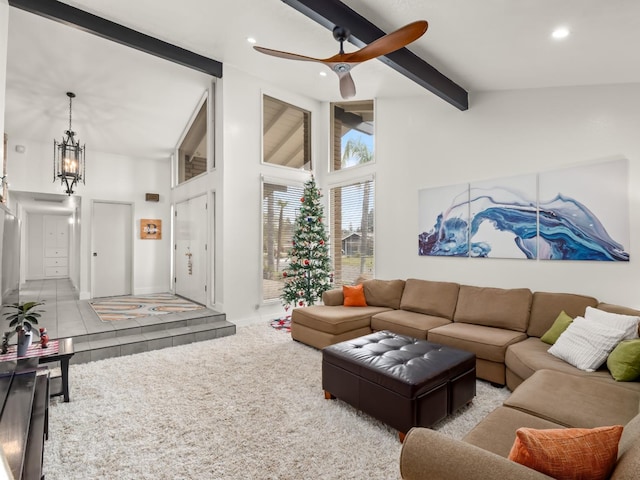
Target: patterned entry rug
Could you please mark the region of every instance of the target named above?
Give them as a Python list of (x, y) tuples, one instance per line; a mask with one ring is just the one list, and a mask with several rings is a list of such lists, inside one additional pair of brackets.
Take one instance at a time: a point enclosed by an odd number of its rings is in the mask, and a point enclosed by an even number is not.
[(183, 312), (203, 309), (206, 307), (168, 293), (150, 295), (113, 297), (95, 300), (88, 302), (102, 321), (109, 321), (126, 320), (159, 315), (170, 313)]

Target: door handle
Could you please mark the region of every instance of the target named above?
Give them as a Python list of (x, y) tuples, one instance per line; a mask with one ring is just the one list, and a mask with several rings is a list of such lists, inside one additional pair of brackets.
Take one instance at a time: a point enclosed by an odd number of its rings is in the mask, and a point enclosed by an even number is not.
[(96, 257), (97, 257), (97, 252), (93, 252), (93, 256)]

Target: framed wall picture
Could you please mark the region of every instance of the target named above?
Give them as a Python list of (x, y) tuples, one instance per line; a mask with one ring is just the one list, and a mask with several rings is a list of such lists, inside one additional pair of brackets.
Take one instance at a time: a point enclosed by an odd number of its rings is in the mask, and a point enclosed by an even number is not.
[(419, 221), (418, 252), (419, 256), (450, 256), (465, 257), (469, 255), (469, 183), (447, 186), (423, 189), (419, 190)]
[(470, 256), (476, 258), (510, 258), (537, 259), (537, 174), (528, 174), (517, 176), (470, 183)]
[(153, 239), (157, 240), (162, 238), (162, 221), (159, 219), (140, 219), (140, 239)]
[(539, 258), (545, 260), (629, 261), (630, 230), (629, 223), (629, 159), (621, 158), (614, 160), (594, 163), (541, 173), (539, 175)]

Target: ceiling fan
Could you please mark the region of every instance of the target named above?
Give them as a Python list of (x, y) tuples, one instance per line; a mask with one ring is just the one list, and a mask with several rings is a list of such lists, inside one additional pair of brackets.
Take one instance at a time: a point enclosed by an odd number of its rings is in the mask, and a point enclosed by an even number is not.
[(333, 36), (340, 44), (340, 50), (338, 54), (325, 59), (320, 59), (256, 46), (252, 47), (259, 52), (281, 58), (322, 63), (326, 65), (338, 75), (340, 84), (340, 91), (343, 98), (349, 98), (354, 96), (356, 92), (355, 85), (350, 72), (357, 65), (368, 60), (391, 53), (403, 47), (416, 40), (424, 34), (428, 27), (427, 21), (421, 20), (409, 24), (379, 38), (357, 51), (350, 53), (344, 53), (343, 44), (351, 35), (348, 29), (337, 26), (333, 28)]

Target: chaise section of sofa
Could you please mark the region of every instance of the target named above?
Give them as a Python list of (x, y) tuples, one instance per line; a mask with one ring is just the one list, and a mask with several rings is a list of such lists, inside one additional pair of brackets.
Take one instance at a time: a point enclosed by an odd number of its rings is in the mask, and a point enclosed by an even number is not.
[(618, 448), (618, 460), (610, 477), (614, 480), (628, 480), (635, 479), (640, 468), (640, 392), (613, 385), (601, 389), (601, 384), (590, 377), (579, 376), (551, 370), (540, 370), (524, 382), (504, 404), (489, 414), (461, 440), (455, 440), (426, 428), (413, 428), (404, 439), (400, 461), (401, 477), (408, 480), (425, 479), (489, 479), (502, 478), (527, 479), (550, 478), (543, 474), (530, 469), (508, 459), (518, 428), (525, 427), (536, 429), (579, 428), (590, 428), (613, 425), (623, 425), (624, 429)]
[(462, 349), (476, 354), (476, 373), (478, 377), (503, 386), (506, 382), (505, 365), (505, 355), (508, 346), (526, 339), (532, 298), (530, 289), (509, 289), (489, 288), (461, 285), (452, 323), (430, 330), (427, 337), (429, 341)]
[(375, 279), (363, 282), (363, 288), (367, 305), (366, 307), (352, 307), (344, 306), (342, 290), (334, 289), (323, 293), (323, 305), (317, 305), (292, 310), (291, 333), (293, 339), (314, 347), (320, 349), (333, 344), (362, 336), (371, 333), (371, 319), (374, 315), (399, 308), (405, 281), (401, 280), (379, 280)]

